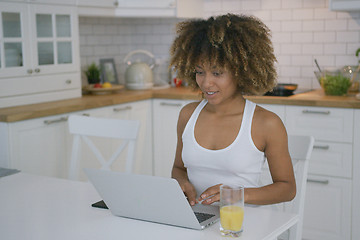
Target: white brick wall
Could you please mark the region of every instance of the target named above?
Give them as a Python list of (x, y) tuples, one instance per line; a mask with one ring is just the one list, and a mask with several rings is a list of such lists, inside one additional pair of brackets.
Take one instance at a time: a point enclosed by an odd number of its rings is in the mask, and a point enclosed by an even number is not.
[[(279, 82), (299, 83), (299, 88), (320, 88), (313, 73), (316, 68), (314, 61), (315, 57), (322, 67), (340, 67), (346, 65), (356, 65), (358, 60), (355, 56), (356, 49), (360, 47), (360, 12), (333, 12), (328, 10), (328, 0), (204, 0), (204, 17), (232, 12), (238, 14), (252, 14), (262, 19), (272, 31), (275, 52), (278, 59), (277, 67), (279, 74)], [(82, 67), (94, 61), (98, 62), (100, 58), (114, 58), (116, 63), (120, 81), (123, 82), (123, 76), (125, 67), (122, 60), (129, 51), (140, 48), (151, 51), (156, 57), (165, 61), (168, 57), (169, 48), (174, 36), (174, 25), (180, 20), (155, 18), (156, 19), (99, 18), (80, 17), (80, 51)], [(160, 73), (160, 78), (166, 78), (166, 67), (162, 67)]]

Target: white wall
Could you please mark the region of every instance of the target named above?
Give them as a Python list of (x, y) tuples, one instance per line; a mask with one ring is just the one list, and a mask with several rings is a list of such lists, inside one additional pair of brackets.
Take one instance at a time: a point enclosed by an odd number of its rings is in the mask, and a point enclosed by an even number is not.
[[(320, 88), (313, 73), (316, 68), (314, 61), (315, 57), (322, 67), (340, 67), (346, 65), (356, 65), (358, 60), (355, 56), (356, 49), (360, 47), (360, 11), (354, 12), (333, 12), (328, 10), (328, 0), (204, 0), (204, 17), (222, 14), (230, 12), (240, 14), (252, 14), (263, 20), (272, 31), (274, 47), (278, 61), (279, 82), (287, 82), (298, 83), (300, 88)], [(155, 19), (85, 18), (81, 17), (80, 22), (80, 50), (82, 66), (102, 58), (112, 57), (116, 61), (120, 79), (123, 79), (124, 66), (121, 61), (130, 50), (141, 48), (151, 51), (158, 57), (163, 59), (168, 57), (168, 51), (174, 35), (174, 26), (178, 19)], [(167, 71), (164, 67), (161, 72)], [(162, 77), (166, 77), (163, 72)]]

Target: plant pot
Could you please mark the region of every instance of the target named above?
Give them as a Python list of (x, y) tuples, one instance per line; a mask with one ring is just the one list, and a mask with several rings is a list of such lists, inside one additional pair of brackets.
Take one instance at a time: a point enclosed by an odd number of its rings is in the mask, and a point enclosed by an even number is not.
[(89, 79), (88, 77), (88, 82), (89, 84), (93, 84), (100, 83), (100, 79)]

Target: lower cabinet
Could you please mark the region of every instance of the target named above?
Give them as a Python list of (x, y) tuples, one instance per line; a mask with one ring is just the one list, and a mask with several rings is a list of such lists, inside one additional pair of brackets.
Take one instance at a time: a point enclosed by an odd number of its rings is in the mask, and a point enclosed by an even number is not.
[(0, 152), (5, 155), (1, 162), (1, 167), (15, 168), (25, 172), (47, 176), (62, 177), (62, 178), (67, 176), (67, 171), (68, 163), (67, 159), (68, 147), (67, 119), (67, 115), (58, 115), (49, 117), (35, 119), (11, 123), (1, 123), (3, 131), (9, 133), (6, 135), (2, 135), (0, 139)]
[(329, 240), (347, 240), (354, 239), (352, 236), (352, 211), (355, 205), (352, 199), (354, 182), (353, 179), (354, 174), (358, 174), (353, 171), (353, 163), (360, 160), (353, 157), (353, 148), (358, 148), (353, 141), (354, 135), (359, 134), (354, 131), (354, 109), (296, 106), (285, 106), (285, 121), (288, 134), (301, 135), (312, 135), (315, 139), (314, 147), (309, 165), (309, 171), (304, 214), (304, 220), (303, 239), (312, 240), (326, 239)]
[(351, 202), (352, 181), (348, 179), (337, 178), (333, 177), (322, 177), (314, 175), (309, 175), (308, 177), (306, 197), (305, 205), (304, 220), (303, 239), (315, 239), (340, 240), (351, 239)]
[[(76, 114), (97, 117), (104, 117), (122, 119), (135, 119), (141, 122), (136, 148), (134, 173), (153, 175), (152, 152), (152, 133), (151, 100), (117, 105), (61, 115), (34, 119), (11, 123), (0, 123), (0, 130), (5, 133), (0, 135), (0, 150), (1, 154), (0, 167), (15, 168), (25, 172), (42, 175), (63, 178), (67, 179), (72, 146), (72, 138), (68, 131), (67, 117), (71, 114)], [(86, 144), (82, 144), (81, 159), (79, 166), (79, 175), (81, 180), (87, 179), (80, 169), (86, 167), (90, 167), (98, 168), (100, 165)], [(95, 139), (92, 139), (102, 153), (105, 159), (109, 159), (111, 155), (115, 150), (119, 143), (113, 140)], [(114, 170), (123, 171), (125, 168), (125, 153), (120, 158), (114, 167)]]
[(171, 172), (175, 156), (176, 147), (177, 141), (177, 124), (179, 113), (183, 106), (194, 101), (188, 100), (177, 100), (157, 99), (153, 99), (153, 132), (154, 154), (154, 175), (158, 176), (167, 177), (171, 177)]

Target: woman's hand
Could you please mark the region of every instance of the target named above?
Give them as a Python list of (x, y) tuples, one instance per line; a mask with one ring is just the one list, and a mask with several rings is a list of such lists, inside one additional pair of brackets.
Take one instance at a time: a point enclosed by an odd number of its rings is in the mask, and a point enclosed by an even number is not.
[(184, 181), (183, 183), (180, 183), (180, 186), (181, 188), (188, 200), (190, 205), (193, 206), (199, 202), (196, 199), (196, 191), (194, 186), (188, 181)]
[(211, 204), (220, 200), (220, 186), (223, 184), (220, 184), (213, 186), (209, 188), (202, 193), (198, 199), (198, 201), (202, 201), (202, 204), (206, 204), (207, 205)]

